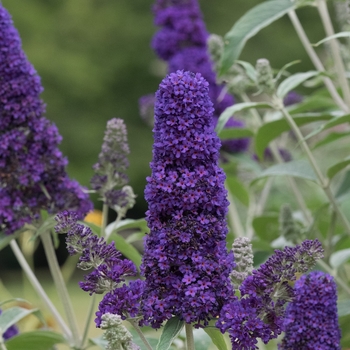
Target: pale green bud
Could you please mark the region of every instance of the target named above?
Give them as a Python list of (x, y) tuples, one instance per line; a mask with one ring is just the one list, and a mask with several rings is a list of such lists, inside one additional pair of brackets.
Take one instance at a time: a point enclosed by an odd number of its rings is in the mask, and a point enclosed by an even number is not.
[(251, 240), (246, 237), (237, 237), (234, 241), (232, 248), (236, 265), (235, 269), (230, 273), (231, 282), (234, 288), (238, 288), (244, 280), (247, 277), (252, 274), (253, 268), (253, 254)]
[(262, 59), (257, 60), (256, 66), (257, 80), (257, 85), (260, 91), (265, 93), (269, 95), (273, 94), (275, 90), (275, 82), (273, 77), (273, 73), (269, 62), (267, 59), (262, 58)]
[(126, 328), (123, 324), (120, 316), (109, 313), (105, 313), (101, 318), (102, 320), (101, 325), (101, 329), (105, 330), (104, 337), (108, 343), (105, 350), (138, 350), (140, 349), (137, 345), (132, 342), (132, 336), (130, 332)]
[(211, 59), (216, 67), (217, 67), (221, 58), (223, 52), (224, 46), (223, 38), (220, 36), (215, 34), (211, 34), (208, 39), (207, 42), (209, 54)]

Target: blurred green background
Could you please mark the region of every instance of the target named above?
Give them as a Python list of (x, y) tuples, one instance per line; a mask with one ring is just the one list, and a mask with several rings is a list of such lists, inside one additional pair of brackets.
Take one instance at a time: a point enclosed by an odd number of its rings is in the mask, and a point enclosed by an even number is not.
[[(61, 149), (69, 160), (68, 173), (86, 187), (92, 175), (91, 166), (96, 162), (100, 149), (106, 122), (113, 117), (123, 118), (127, 125), (131, 150), (129, 174), (131, 184), (138, 196), (137, 205), (129, 212), (128, 217), (137, 217), (144, 216), (146, 204), (143, 198), (145, 179), (150, 173), (149, 165), (152, 155), (152, 132), (140, 118), (138, 111), (138, 100), (142, 95), (155, 92), (162, 77), (156, 74), (157, 60), (150, 47), (150, 41), (156, 30), (150, 8), (153, 0), (12, 0), (2, 0), (3, 5), (8, 9), (21, 36), (24, 50), (41, 77), (45, 91), (42, 96), (47, 106), (47, 118), (56, 123), (63, 138)], [(294, 32), (287, 16), (260, 32), (260, 33), (249, 41), (243, 52), (243, 59), (255, 64), (256, 59), (264, 57), (268, 58), (274, 68), (279, 68), (290, 61), (301, 59), (302, 63), (292, 68), (300, 71), (311, 69), (311, 65)], [(209, 32), (224, 35), (245, 12), (262, 1), (252, 0), (204, 0), (200, 3)], [(316, 11), (310, 7), (298, 12), (313, 43), (325, 36), (319, 30), (320, 26)], [(96, 209), (102, 205), (94, 198)]]

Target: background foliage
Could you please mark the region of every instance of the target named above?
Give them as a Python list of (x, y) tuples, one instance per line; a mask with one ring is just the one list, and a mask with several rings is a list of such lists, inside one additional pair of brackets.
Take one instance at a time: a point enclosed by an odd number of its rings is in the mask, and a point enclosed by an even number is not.
[[(138, 198), (136, 206), (129, 212), (128, 217), (142, 217), (147, 207), (143, 197), (146, 176), (150, 175), (149, 163), (151, 159), (152, 133), (139, 117), (138, 108), (138, 100), (141, 95), (155, 92), (164, 74), (164, 67), (157, 59), (150, 46), (150, 41), (156, 30), (150, 10), (153, 0), (73, 0), (54, 1), (50, 0), (2, 0), (3, 4), (12, 15), (21, 36), (24, 50), (41, 77), (45, 90), (42, 96), (47, 105), (47, 117), (56, 123), (63, 138), (61, 149), (69, 160), (68, 173), (87, 187), (93, 172), (91, 167), (97, 160), (106, 123), (110, 119), (114, 117), (123, 118), (127, 125), (131, 150), (129, 176)], [(296, 59), (303, 60), (296, 69), (303, 71), (311, 69), (311, 65), (295, 34), (287, 16), (263, 30), (249, 41), (240, 58), (254, 64), (258, 58), (268, 57), (273, 67), (281, 67), (285, 64)], [(209, 32), (224, 35), (247, 10), (261, 1), (225, 0), (208, 1), (199, 1)], [(300, 17), (312, 42), (316, 42), (324, 37), (324, 33), (319, 33), (312, 20), (318, 15), (311, 8), (300, 9)], [(101, 204), (95, 199), (95, 204), (98, 209)]]

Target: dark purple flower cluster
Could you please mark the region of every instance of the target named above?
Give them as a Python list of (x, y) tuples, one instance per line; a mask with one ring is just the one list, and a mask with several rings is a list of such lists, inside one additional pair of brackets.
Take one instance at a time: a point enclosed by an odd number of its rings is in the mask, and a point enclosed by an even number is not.
[(119, 284), (124, 281), (126, 276), (135, 276), (138, 272), (133, 262), (127, 259), (122, 259), (120, 252), (116, 250), (114, 242), (107, 244), (104, 238), (100, 238), (93, 234), (90, 228), (78, 223), (76, 213), (64, 211), (56, 216), (57, 224), (55, 228), (57, 233), (67, 233), (66, 242), (68, 251), (71, 255), (79, 253), (81, 254), (78, 265), (82, 270), (94, 269), (92, 272), (84, 276), (84, 282), (79, 283), (80, 287), (91, 294), (95, 293), (100, 294), (108, 292), (100, 303), (100, 310), (97, 314), (96, 323), (98, 327), (101, 322), (101, 318), (102, 314), (107, 312), (122, 315), (127, 314), (132, 315), (136, 315), (136, 311), (142, 291), (143, 281), (135, 281), (126, 286), (119, 287)]
[[(19, 333), (18, 329), (16, 325), (11, 325), (2, 335), (2, 336), (5, 341), (10, 339), (11, 338), (15, 336)], [(0, 308), (0, 315), (2, 314), (2, 310)], [(0, 336), (1, 338), (1, 334), (0, 332)]]
[(294, 247), (287, 247), (282, 251), (276, 250), (274, 254), (263, 264), (249, 276), (244, 280), (240, 288), (241, 298), (227, 304), (222, 310), (217, 326), (222, 332), (228, 331), (234, 348), (240, 350), (256, 349), (257, 338), (261, 338), (266, 343), (271, 339), (277, 337), (283, 329), (283, 325), (285, 314), (285, 304), (293, 299), (294, 295), (294, 290), (290, 283), (296, 279), (296, 274), (305, 273), (314, 266), (317, 260), (323, 257), (323, 249), (321, 243), (317, 240), (306, 240), (301, 245)]
[[(209, 82), (209, 95), (214, 104), (214, 111), (213, 116), (216, 124), (217, 119), (226, 108), (234, 104), (234, 100), (232, 96), (223, 92), (223, 86), (216, 83), (216, 76), (213, 70), (213, 65), (208, 54), (207, 41), (209, 35), (206, 29), (197, 0), (172, 0), (168, 1), (160, 0), (156, 0), (153, 10), (155, 15), (155, 25), (161, 27), (154, 37), (152, 42), (152, 46), (160, 58), (168, 62), (168, 72), (170, 73), (179, 70), (189, 71), (201, 74)], [(249, 139), (239, 139), (241, 140), (223, 141), (224, 150), (234, 153), (243, 152), (247, 150), (249, 143)], [(241, 122), (235, 121), (226, 127), (241, 127)]]
[(120, 315), (122, 319), (140, 316), (141, 301), (141, 297), (143, 293), (144, 289), (145, 281), (137, 279), (139, 280), (130, 281), (128, 285), (124, 284), (120, 287), (113, 290), (107, 293), (102, 300), (99, 305), (99, 311), (96, 312), (96, 317), (95, 321), (98, 328), (99, 327), (102, 319), (102, 315), (109, 313)]
[(27, 223), (38, 218), (41, 209), (46, 209), (53, 213), (66, 209), (75, 210), (82, 218), (92, 207), (88, 197), (78, 183), (69, 179), (65, 171), (67, 161), (58, 149), (61, 138), (55, 125), (44, 118), (45, 107), (39, 96), (43, 90), (39, 77), (22, 50), (19, 35), (7, 10), (0, 5), (0, 109), (1, 113), (0, 120), (0, 230), (10, 234)]
[(302, 102), (303, 98), (303, 96), (294, 91), (290, 91), (285, 97), (283, 102), (285, 106), (289, 106), (294, 104)]
[(332, 276), (322, 272), (316, 271), (301, 277), (295, 284), (295, 298), (288, 306), (286, 312), (286, 318), (284, 322), (284, 326), (285, 336), (281, 344), (279, 344), (279, 349), (284, 350), (292, 350), (296, 349), (301, 350), (315, 349), (324, 350), (341, 350), (340, 341), (341, 334), (338, 321), (337, 310), (337, 291), (336, 284)]
[(151, 163), (152, 175), (147, 180), (145, 196), (149, 206), (147, 217), (150, 233), (146, 239), (142, 270), (146, 280), (143, 302), (143, 312), (146, 323), (158, 329), (163, 321), (177, 315), (188, 323), (206, 324), (209, 319), (218, 316), (224, 303), (231, 298), (233, 293), (228, 277), (234, 265), (233, 255), (227, 253), (225, 240), (227, 232), (227, 227), (225, 219), (228, 203), (224, 186), (225, 175), (218, 165), (220, 142), (213, 129), (212, 118), (213, 107), (208, 95), (208, 84), (201, 75), (188, 72), (178, 71), (167, 76), (162, 82), (156, 94), (153, 159)]

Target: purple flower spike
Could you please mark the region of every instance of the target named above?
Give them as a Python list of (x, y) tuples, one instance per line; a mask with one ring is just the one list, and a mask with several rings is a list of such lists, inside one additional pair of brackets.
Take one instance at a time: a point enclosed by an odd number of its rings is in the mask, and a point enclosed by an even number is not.
[[(317, 260), (323, 257), (323, 248), (318, 240), (306, 240), (302, 244), (292, 248), (287, 246), (283, 251), (278, 250), (263, 264), (249, 276), (244, 280), (240, 288), (241, 299), (236, 298), (236, 300), (227, 303), (222, 310), (218, 321), (216, 325), (223, 333), (227, 331), (229, 333), (232, 343), (234, 349), (241, 350), (250, 350), (256, 349), (257, 338), (261, 338), (265, 344), (271, 339), (275, 338), (282, 332), (285, 315), (285, 304), (293, 299), (294, 295), (294, 290), (290, 283), (296, 279), (296, 274), (304, 273), (313, 268)], [(300, 349), (297, 347), (288, 349)]]
[(337, 310), (337, 291), (336, 284), (332, 276), (322, 272), (316, 271), (301, 277), (295, 284), (295, 298), (288, 306), (286, 312), (286, 318), (284, 324), (285, 332), (285, 336), (278, 348), (281, 350), (292, 350), (296, 349), (301, 350), (317, 349), (322, 350), (341, 350), (340, 341), (341, 334), (338, 321)]
[(143, 311), (146, 324), (150, 324), (155, 328), (159, 328), (162, 322), (176, 315), (188, 323), (207, 324), (208, 320), (218, 316), (225, 301), (231, 298), (233, 293), (228, 276), (234, 267), (233, 255), (227, 253), (225, 239), (228, 230), (225, 219), (228, 203), (224, 186), (225, 175), (218, 165), (220, 141), (213, 130), (212, 119), (213, 107), (208, 95), (208, 84), (201, 75), (188, 72), (178, 71), (167, 76), (162, 82), (156, 94), (153, 159), (151, 163), (152, 175), (147, 180), (145, 196), (149, 206), (147, 217), (150, 233), (146, 238), (142, 269), (146, 280), (143, 298)]
[[(209, 84), (209, 96), (214, 105), (213, 120), (216, 125), (217, 119), (226, 108), (234, 104), (234, 98), (230, 95), (223, 92), (223, 86), (216, 83), (216, 75), (213, 69), (213, 65), (208, 52), (207, 41), (209, 34), (206, 29), (201, 11), (197, 0), (156, 0), (153, 10), (155, 17), (155, 23), (160, 29), (155, 35), (152, 42), (152, 47), (160, 58), (168, 62), (168, 72), (171, 73), (179, 70), (190, 71), (195, 73), (199, 73), (206, 79)], [(225, 151), (232, 153), (243, 152), (248, 149), (249, 139), (239, 139), (237, 140), (224, 141)], [(238, 121), (226, 127), (241, 127), (242, 123)]]
[(43, 90), (39, 77), (22, 50), (19, 35), (7, 10), (0, 5), (0, 160), (0, 231), (10, 234), (20, 228), (25, 224), (39, 218), (40, 210), (45, 209), (52, 213), (56, 213), (64, 209), (75, 210), (81, 218), (92, 208), (92, 204), (78, 183), (69, 179), (65, 171), (67, 161), (62, 155), (58, 148), (61, 138), (55, 125), (44, 118), (45, 107), (39, 96)]

